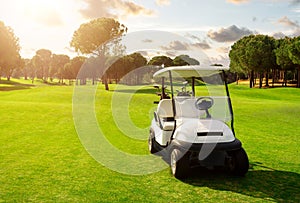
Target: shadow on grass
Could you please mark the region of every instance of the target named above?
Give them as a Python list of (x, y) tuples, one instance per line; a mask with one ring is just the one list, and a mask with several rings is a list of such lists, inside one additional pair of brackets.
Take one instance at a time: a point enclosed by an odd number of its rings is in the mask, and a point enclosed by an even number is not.
[[(20, 90), (29, 89), (35, 86), (36, 85), (29, 84), (25, 84), (13, 81), (1, 80), (0, 79), (0, 87), (0, 91), (9, 91)], [(1, 86), (1, 85), (5, 85), (3, 86)]]
[(251, 163), (252, 167), (257, 166), (261, 169), (250, 169), (245, 177), (235, 177), (225, 174), (224, 171), (211, 171), (200, 168), (193, 169), (191, 176), (187, 179), (182, 181), (188, 184), (200, 187), (208, 187), (215, 190), (226, 191), (230, 191), (244, 195), (250, 196), (256, 198), (260, 198), (266, 200), (272, 200), (278, 202), (300, 202), (300, 174), (292, 172), (275, 170), (261, 165), (260, 163)]

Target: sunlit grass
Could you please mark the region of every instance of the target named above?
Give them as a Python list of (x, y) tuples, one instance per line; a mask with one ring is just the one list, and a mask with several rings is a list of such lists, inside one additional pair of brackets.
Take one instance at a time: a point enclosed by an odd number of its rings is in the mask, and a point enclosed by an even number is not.
[[(300, 174), (299, 130), (300, 118), (300, 89), (292, 88), (256, 89), (250, 89), (246, 86), (230, 85), (235, 117), (236, 136), (242, 141), (250, 160), (251, 168), (245, 178), (232, 177), (222, 173), (214, 173), (203, 171), (193, 173), (190, 178), (183, 182), (176, 179), (171, 176), (169, 169), (151, 175), (137, 176), (124, 175), (107, 169), (90, 157), (81, 144), (76, 133), (72, 116), (72, 102), (73, 86), (51, 86), (37, 83), (31, 86), (30, 81), (15, 80), (9, 86), (13, 89), (0, 91), (0, 202), (110, 202), (114, 201), (129, 202), (263, 202), (271, 201), (280, 202), (299, 202)], [(111, 115), (111, 99), (115, 93), (119, 99), (125, 98), (128, 91), (116, 92), (103, 90), (103, 86), (99, 86), (96, 97), (96, 116), (106, 135), (111, 142), (122, 151), (137, 154), (148, 154), (146, 140), (132, 139), (126, 136), (114, 125), (114, 121)], [(152, 87), (145, 87), (132, 96), (129, 114), (134, 124), (143, 129), (150, 125), (151, 111), (156, 105), (152, 102), (158, 99)], [(16, 87), (21, 86), (27, 87), (22, 89)]]

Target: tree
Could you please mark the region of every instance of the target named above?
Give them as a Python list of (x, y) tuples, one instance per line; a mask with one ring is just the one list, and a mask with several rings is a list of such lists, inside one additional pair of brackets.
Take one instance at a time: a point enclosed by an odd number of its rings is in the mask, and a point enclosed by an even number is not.
[(254, 72), (258, 72), (260, 79), (259, 87), (262, 88), (262, 81), (264, 73), (266, 73), (266, 84), (268, 87), (268, 77), (270, 68), (276, 66), (276, 57), (274, 51), (275, 43), (275, 39), (266, 35), (251, 35), (243, 38), (238, 41), (232, 46), (229, 54), (230, 60), (230, 67), (232, 71), (239, 72), (248, 72), (250, 76), (250, 88), (254, 86)]
[(59, 76), (59, 70), (63, 68), (64, 68), (65, 64), (67, 64), (70, 60), (69, 56), (61, 54), (59, 55), (53, 54), (51, 60), (49, 72), (50, 80), (52, 81), (55, 76), (59, 77), (60, 80), (62, 78), (60, 74)]
[(28, 78), (29, 77), (30, 77), (32, 81), (32, 84), (36, 75), (36, 71), (33, 63), (33, 59), (24, 59), (24, 64), (25, 62), (23, 70), (23, 75), (26, 81)]
[(21, 58), (19, 53), (20, 49), (19, 42), (18, 38), (15, 36), (13, 31), (10, 27), (6, 26), (5, 25), (1, 20), (0, 22), (0, 78), (2, 74), (3, 75), (7, 77), (7, 81), (8, 79), (9, 81), (14, 69), (16, 68), (19, 63), (20, 65)]
[(185, 55), (178, 55), (180, 56), (176, 56), (173, 61), (173, 65), (176, 66), (194, 65), (200, 65), (200, 62), (199, 61), (195, 59), (190, 57), (191, 56)]
[[(75, 51), (80, 52), (83, 54), (90, 54), (92, 53), (103, 59), (101, 64), (99, 68), (105, 69), (105, 62), (106, 58), (105, 58), (108, 47), (105, 43), (110, 40), (118, 38), (128, 31), (126, 26), (111, 18), (99, 18), (90, 21), (90, 22), (82, 24), (78, 29), (74, 32), (73, 37), (70, 43), (70, 46), (75, 48)], [(104, 74), (103, 78), (105, 85), (105, 89), (108, 90), (108, 86), (106, 74)], [(115, 43), (116, 45), (118, 41), (116, 39)]]
[(148, 65), (162, 66), (163, 65), (164, 67), (168, 67), (173, 65), (173, 61), (170, 57), (164, 56), (156, 56), (152, 58), (148, 63)]
[[(145, 57), (144, 57), (139, 53), (132, 53), (134, 54), (127, 55), (120, 58), (116, 60), (115, 61), (109, 68), (107, 72), (109, 78), (114, 79), (118, 82), (122, 79), (122, 83), (123, 82), (127, 84), (141, 84), (143, 77), (145, 73), (145, 69), (140, 69), (136, 71), (132, 72), (130, 72), (146, 65), (147, 61)], [(128, 75), (126, 74), (131, 73)], [(110, 59), (113, 60), (115, 59)], [(123, 77), (126, 76), (125, 78)]]
[(129, 75), (131, 82), (128, 82), (135, 85), (141, 84), (143, 77), (145, 73), (145, 69), (137, 69), (144, 66), (148, 63), (147, 62), (146, 58), (141, 55), (140, 53), (135, 53), (128, 55), (129, 60), (129, 64), (127, 66), (127, 70), (125, 70), (125, 74), (130, 73), (132, 70), (133, 72)]
[(291, 39), (287, 37), (288, 38), (283, 39), (279, 39), (277, 42), (278, 46), (277, 49), (274, 50), (276, 57), (276, 62), (284, 72), (284, 77), (283, 84), (287, 85), (286, 76), (287, 70), (293, 69), (295, 65), (289, 56), (289, 52), (288, 50), (291, 43)]
[(300, 37), (297, 37), (293, 39), (291, 43), (288, 47), (288, 51), (289, 57), (292, 61), (293, 63), (297, 65), (297, 87), (300, 88)]
[(14, 67), (13, 71), (11, 75), (12, 77), (19, 78), (22, 76), (23, 76), (23, 72), (25, 67), (25, 59), (24, 59), (20, 57), (16, 62), (13, 67)]
[(230, 69), (232, 72), (241, 73), (248, 73), (250, 80), (250, 88), (252, 88), (254, 83), (254, 71), (252, 70), (251, 69), (246, 62), (246, 49), (248, 45), (248, 43), (254, 36), (255, 35), (250, 35), (245, 37), (244, 37), (239, 40), (232, 45), (229, 53), (230, 61)]
[(49, 50), (45, 49), (38, 49), (40, 50), (36, 51), (36, 55), (33, 58), (33, 62), (35, 67), (37, 71), (37, 77), (42, 80), (47, 81), (47, 80), (49, 76), (49, 71), (52, 54), (53, 53)]
[(266, 78), (266, 84), (268, 87), (268, 77), (270, 69), (270, 67), (272, 67), (276, 66), (276, 57), (274, 51), (273, 52), (275, 45), (275, 39), (272, 37), (265, 35), (255, 35), (255, 37), (254, 37), (250, 40), (246, 49), (246, 58), (248, 66), (249, 67), (253, 70), (259, 73), (259, 86), (261, 89), (262, 85), (262, 81), (264, 73), (266, 73), (267, 77)]
[[(59, 73), (61, 81), (63, 84), (63, 79), (69, 79), (69, 80), (73, 79), (80, 80), (82, 85), (83, 84), (85, 83), (85, 78), (80, 77), (79, 79), (78, 74), (81, 68), (85, 62), (86, 61), (86, 57), (81, 56), (77, 56), (72, 59), (62, 67), (59, 69)], [(82, 77), (82, 74), (81, 75)]]

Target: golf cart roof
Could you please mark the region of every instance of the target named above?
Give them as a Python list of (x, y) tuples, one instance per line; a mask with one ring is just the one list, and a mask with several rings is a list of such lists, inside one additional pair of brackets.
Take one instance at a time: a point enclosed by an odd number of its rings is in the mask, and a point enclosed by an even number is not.
[(219, 71), (224, 70), (228, 70), (228, 68), (221, 66), (210, 66), (193, 65), (189, 66), (175, 66), (164, 68), (154, 73), (153, 77), (155, 78), (164, 77), (169, 77), (169, 71), (171, 71), (172, 75), (172, 77), (203, 77), (212, 75)]

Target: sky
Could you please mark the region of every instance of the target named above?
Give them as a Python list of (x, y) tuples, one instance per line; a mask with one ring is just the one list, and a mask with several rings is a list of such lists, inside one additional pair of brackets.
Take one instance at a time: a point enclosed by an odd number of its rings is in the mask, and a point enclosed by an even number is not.
[[(78, 29), (81, 24), (100, 17), (113, 17), (128, 28), (128, 33), (146, 30), (156, 30), (167, 31), (179, 34), (190, 39), (192, 46), (201, 48), (214, 63), (224, 63), (228, 62), (228, 53), (233, 43), (244, 36), (251, 34), (265, 34), (279, 38), (286, 36), (292, 37), (300, 35), (300, 0), (212, 0), (208, 1), (200, 0), (8, 0), (0, 0), (0, 21), (4, 21), (5, 25), (11, 27), (18, 38), (21, 48), (21, 56), (24, 58), (31, 58), (38, 49), (48, 49), (57, 54), (66, 54), (72, 57), (77, 54), (69, 44), (72, 38), (74, 31)], [(182, 44), (178, 41), (171, 42), (165, 46), (174, 49), (187, 45)]]

